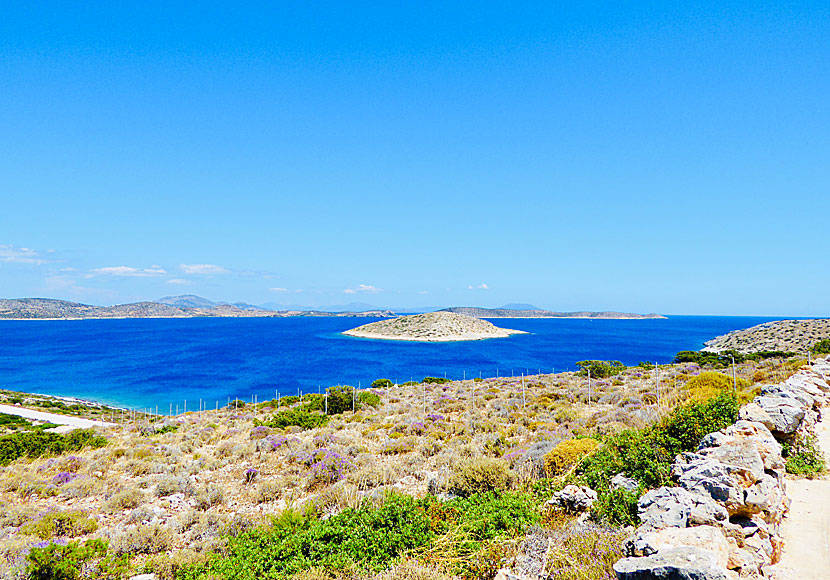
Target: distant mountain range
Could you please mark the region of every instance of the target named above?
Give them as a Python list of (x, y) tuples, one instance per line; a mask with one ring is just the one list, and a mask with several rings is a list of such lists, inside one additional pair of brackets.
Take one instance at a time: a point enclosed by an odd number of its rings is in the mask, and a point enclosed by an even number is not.
[(95, 306), (61, 300), (42, 298), (0, 299), (0, 319), (94, 319), (117, 318), (186, 318), (209, 317), (278, 317), (301, 316), (342, 316), (389, 317), (396, 316), (393, 312), (380, 310), (356, 313), (350, 312), (337, 313), (317, 311), (276, 311), (264, 309), (244, 303), (232, 304), (214, 302), (194, 295), (164, 297), (158, 301), (139, 302), (110, 306)]
[(295, 305), (271, 305), (257, 306), (242, 302), (232, 303), (213, 301), (200, 296), (190, 295), (167, 296), (154, 301), (147, 301), (109, 306), (94, 306), (75, 302), (44, 298), (0, 299), (0, 319), (84, 319), (107, 318), (184, 318), (207, 317), (285, 317), (304, 316), (393, 317), (402, 312), (411, 313), (445, 311), (477, 318), (591, 318), (624, 319), (666, 318), (657, 314), (635, 314), (616, 312), (555, 312), (539, 309), (529, 304), (508, 304), (500, 308), (457, 307), (441, 309), (383, 309), (367, 303), (355, 303), (317, 308)]
[(626, 313), (611, 311), (594, 312), (590, 311), (568, 312), (557, 312), (538, 309), (514, 309), (505, 307), (492, 309), (473, 307), (452, 307), (441, 310), (448, 312), (465, 315), (477, 318), (579, 318), (602, 319), (663, 319), (667, 317), (657, 314), (644, 314)]

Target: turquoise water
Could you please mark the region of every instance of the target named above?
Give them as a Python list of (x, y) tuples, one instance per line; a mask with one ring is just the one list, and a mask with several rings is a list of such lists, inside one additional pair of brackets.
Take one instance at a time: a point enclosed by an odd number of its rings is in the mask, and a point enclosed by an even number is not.
[(225, 403), (229, 397), (271, 399), (277, 390), (283, 395), (311, 392), (336, 384), (367, 385), (381, 376), (401, 382), (426, 376), (471, 377), (574, 370), (576, 361), (587, 359), (615, 359), (631, 365), (644, 360), (669, 363), (676, 351), (701, 348), (705, 340), (732, 330), (749, 327), (775, 318), (673, 316), (666, 320), (510, 319), (493, 320), (497, 325), (531, 332), (504, 339), (451, 343), (424, 343), (368, 340), (345, 337), (338, 333), (376, 319), (350, 318), (254, 318), (50, 321), (0, 321), (0, 388), (82, 398), (121, 406), (168, 411), (170, 404), (196, 409), (201, 398), (211, 407)]

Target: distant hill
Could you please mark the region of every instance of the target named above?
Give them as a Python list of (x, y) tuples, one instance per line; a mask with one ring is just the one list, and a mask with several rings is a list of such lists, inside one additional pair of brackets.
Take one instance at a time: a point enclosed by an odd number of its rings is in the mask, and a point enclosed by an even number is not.
[[(95, 319), (118, 318), (185, 318), (208, 317), (280, 317), (303, 316), (345, 316), (386, 317), (395, 316), (392, 312), (379, 310), (356, 313), (335, 313), (319, 311), (308, 312), (298, 311), (285, 311), (277, 312), (242, 303), (235, 305), (215, 302), (193, 295), (166, 297), (154, 302), (140, 302), (108, 306), (95, 306), (62, 300), (42, 298), (0, 299), (0, 319)], [(191, 306), (187, 304), (200, 304), (203, 306)], [(164, 300), (170, 303), (160, 302)]]
[(524, 303), (509, 303), (498, 308), (504, 310), (534, 311), (544, 310), (534, 305)]
[(186, 295), (168, 296), (155, 300), (155, 303), (168, 305), (183, 308), (212, 309), (226, 306), (230, 306), (244, 310), (270, 310), (270, 309), (242, 302), (238, 302), (230, 304), (225, 302), (215, 302), (197, 295), (187, 294)]
[(579, 318), (602, 319), (663, 319), (667, 317), (657, 314), (639, 314), (610, 311), (596, 312), (587, 311), (571, 312), (558, 312), (543, 310), (524, 310), (501, 308), (492, 309), (473, 307), (452, 307), (441, 310), (478, 318)]
[(182, 308), (202, 308), (209, 309), (219, 306), (219, 303), (207, 299), (197, 295), (187, 294), (186, 295), (168, 296), (155, 300), (154, 302)]

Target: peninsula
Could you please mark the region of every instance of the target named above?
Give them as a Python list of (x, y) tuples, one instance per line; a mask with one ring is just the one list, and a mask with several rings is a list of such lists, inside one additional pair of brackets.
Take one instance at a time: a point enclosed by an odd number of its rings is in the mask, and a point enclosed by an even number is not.
[(830, 338), (830, 319), (808, 319), (806, 320), (784, 320), (768, 322), (742, 330), (733, 331), (710, 340), (704, 343), (703, 351), (712, 352), (720, 352), (726, 350), (733, 350), (743, 353), (770, 351), (799, 352), (804, 353), (818, 342)]
[(610, 311), (598, 311), (557, 312), (539, 309), (486, 308), (472, 307), (451, 307), (441, 311), (454, 313), (477, 318), (578, 318), (601, 319), (666, 319), (663, 315), (653, 313), (649, 314), (641, 314)]
[(527, 334), (523, 331), (497, 327), (489, 322), (472, 317), (445, 311), (405, 316), (371, 323), (344, 332), (345, 335), (362, 338), (409, 341), (440, 342), (478, 340), (493, 338), (504, 338), (516, 334)]

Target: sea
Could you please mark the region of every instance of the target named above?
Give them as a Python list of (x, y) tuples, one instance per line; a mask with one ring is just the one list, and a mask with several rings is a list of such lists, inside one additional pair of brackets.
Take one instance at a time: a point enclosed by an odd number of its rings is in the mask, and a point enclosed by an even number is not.
[(528, 375), (575, 370), (577, 361), (589, 359), (618, 360), (630, 366), (643, 361), (669, 363), (680, 350), (699, 350), (707, 340), (730, 331), (745, 328), (779, 318), (762, 317), (670, 316), (666, 319), (625, 320), (595, 319), (491, 319), (496, 325), (529, 332), (505, 338), (466, 342), (432, 343), (367, 340), (343, 336), (341, 332), (375, 320), (356, 317), (236, 318), (0, 321), (0, 389), (80, 398), (120, 407), (164, 413), (221, 406), (234, 399), (265, 401), (280, 396), (317, 392), (341, 383), (366, 388), (377, 378), (387, 378), (398, 383), (435, 376), (453, 379)]

